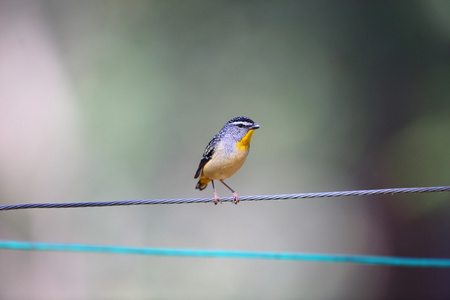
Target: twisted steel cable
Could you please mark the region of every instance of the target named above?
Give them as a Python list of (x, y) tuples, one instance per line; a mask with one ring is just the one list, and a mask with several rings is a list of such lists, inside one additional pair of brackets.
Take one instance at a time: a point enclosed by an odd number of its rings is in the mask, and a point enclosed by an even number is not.
[[(450, 186), (439, 186), (437, 187), (421, 187), (380, 189), (364, 190), (337, 191), (331, 192), (306, 193), (292, 194), (262, 195), (244, 196), (240, 197), (240, 201), (282, 200), (293, 199), (309, 199), (314, 198), (337, 197), (359, 196), (382, 195), (388, 195), (412, 193), (450, 192)], [(118, 206), (143, 205), (166, 204), (208, 203), (209, 202), (214, 202), (214, 198), (177, 198), (173, 199), (158, 199), (136, 200), (109, 201), (103, 202), (85, 202), (63, 203), (34, 203), (7, 205), (0, 206), (0, 211), (25, 209), (38, 208), (64, 208), (95, 207)], [(223, 197), (221, 202), (233, 202), (233, 197)]]

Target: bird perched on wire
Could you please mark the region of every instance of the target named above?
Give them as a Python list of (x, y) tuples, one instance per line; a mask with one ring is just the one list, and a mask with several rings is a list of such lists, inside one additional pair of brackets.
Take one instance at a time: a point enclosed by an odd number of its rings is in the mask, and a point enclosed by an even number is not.
[(219, 132), (213, 138), (208, 144), (204, 152), (197, 170), (193, 179), (200, 178), (195, 188), (201, 190), (205, 189), (210, 181), (213, 188), (215, 203), (221, 202), (215, 189), (214, 180), (218, 180), (224, 184), (233, 194), (233, 203), (237, 204), (239, 201), (239, 195), (223, 181), (229, 178), (237, 172), (242, 166), (245, 161), (249, 151), (250, 143), (254, 130), (261, 127), (248, 117), (240, 116), (242, 117), (236, 117), (227, 122)]

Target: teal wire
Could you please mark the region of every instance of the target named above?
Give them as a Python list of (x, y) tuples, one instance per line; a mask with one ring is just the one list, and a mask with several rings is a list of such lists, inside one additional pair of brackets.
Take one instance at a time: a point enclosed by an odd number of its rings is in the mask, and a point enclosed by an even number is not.
[(246, 251), (212, 250), (200, 249), (181, 249), (159, 248), (126, 247), (118, 246), (109, 246), (78, 244), (66, 244), (35, 242), (15, 241), (0, 241), (0, 249), (40, 251), (54, 251), (100, 253), (131, 254), (138, 255), (161, 256), (196, 257), (231, 258), (254, 259), (284, 260), (297, 261), (309, 261), (329, 263), (354, 263), (376, 265), (411, 267), (435, 267), (446, 268), (450, 267), (450, 259), (430, 258), (417, 258), (378, 256), (350, 255), (326, 254), (300, 253), (288, 253), (268, 252)]

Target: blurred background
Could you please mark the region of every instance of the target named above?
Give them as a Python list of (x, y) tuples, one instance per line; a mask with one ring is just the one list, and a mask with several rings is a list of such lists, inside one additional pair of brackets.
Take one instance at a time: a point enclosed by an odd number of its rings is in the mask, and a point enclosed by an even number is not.
[[(195, 197), (212, 197), (212, 188), (196, 191), (193, 177), (206, 144), (230, 118), (246, 114), (262, 126), (253, 136), (251, 152), (245, 166), (228, 182), (241, 195), (293, 193), (379, 188), (450, 185), (450, 2), (434, 0), (399, 2), (311, 1), (70, 1), (2, 0), (0, 6), (0, 205), (36, 202), (72, 202)], [(207, 204), (7, 211), (0, 213), (0, 239), (124, 246), (352, 254), (450, 258), (450, 194), (432, 194), (251, 202), (217, 205)], [(176, 258), (74, 253), (0, 251), (0, 299), (441, 299), (450, 297), (450, 270), (301, 262), (230, 259)], [(218, 185), (219, 196), (232, 196), (225, 187)]]

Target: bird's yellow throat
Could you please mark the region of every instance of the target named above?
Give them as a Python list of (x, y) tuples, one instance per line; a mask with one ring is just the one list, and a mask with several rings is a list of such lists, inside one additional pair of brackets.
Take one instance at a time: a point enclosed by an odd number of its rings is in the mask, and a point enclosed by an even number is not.
[(241, 140), (237, 142), (236, 147), (241, 150), (247, 150), (249, 147), (250, 142), (254, 131), (254, 129), (252, 129), (247, 132), (247, 133)]

